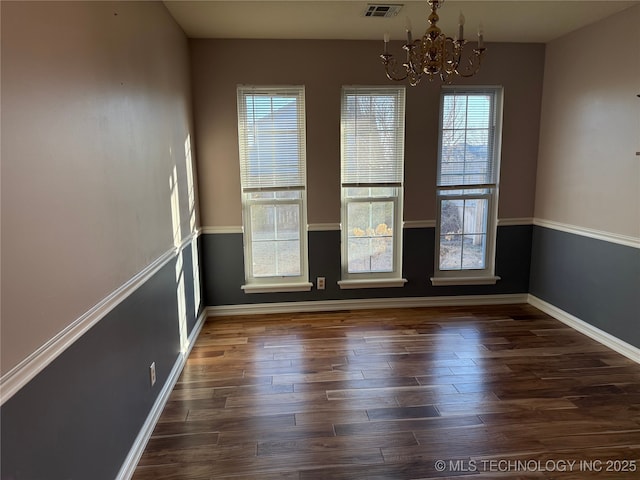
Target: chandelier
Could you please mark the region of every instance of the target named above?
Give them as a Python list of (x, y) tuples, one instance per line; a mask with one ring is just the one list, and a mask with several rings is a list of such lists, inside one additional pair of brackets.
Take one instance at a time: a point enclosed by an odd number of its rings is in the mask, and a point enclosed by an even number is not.
[(410, 24), (407, 25), (407, 43), (402, 47), (406, 52), (406, 62), (399, 65), (393, 55), (388, 53), (389, 33), (384, 34), (384, 53), (380, 56), (385, 69), (386, 75), (390, 80), (401, 81), (408, 79), (410, 86), (416, 86), (419, 82), (426, 74), (431, 82), (436, 76), (446, 83), (450, 83), (454, 75), (462, 77), (471, 77), (479, 71), (481, 61), (486, 49), (484, 46), (482, 26), (478, 29), (478, 40), (477, 45), (463, 62), (463, 58), (465, 47), (468, 43), (464, 38), (464, 16), (460, 13), (457, 37), (452, 38), (445, 35), (437, 25), (439, 17), (436, 11), (446, 0), (427, 0), (431, 10), (428, 20), (429, 26), (422, 37), (414, 41), (412, 37)]

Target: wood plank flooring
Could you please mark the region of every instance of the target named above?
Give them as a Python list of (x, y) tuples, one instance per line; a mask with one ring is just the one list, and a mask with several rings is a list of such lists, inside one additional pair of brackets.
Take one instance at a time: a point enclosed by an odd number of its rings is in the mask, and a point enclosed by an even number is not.
[(134, 480), (204, 479), (321, 480), (468, 478), (479, 479), (623, 479), (640, 478), (640, 366), (528, 305), (503, 306), (377, 310), (216, 318), (206, 322), (134, 474)]

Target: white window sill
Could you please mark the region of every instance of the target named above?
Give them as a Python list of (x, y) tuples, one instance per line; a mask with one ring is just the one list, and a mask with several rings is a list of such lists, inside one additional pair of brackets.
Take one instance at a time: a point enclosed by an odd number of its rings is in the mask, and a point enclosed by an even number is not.
[(430, 279), (433, 286), (469, 285), (492, 285), (502, 278), (501, 277), (492, 275), (493, 276), (467, 276), (445, 277), (431, 277)]
[(398, 279), (388, 279), (377, 279), (355, 280), (342, 280), (337, 282), (341, 290), (342, 289), (349, 289), (372, 288), (382, 288), (403, 287), (407, 280), (402, 278)]
[(306, 282), (301, 282), (299, 283), (268, 284), (254, 284), (244, 285), (240, 288), (247, 294), (258, 293), (270, 293), (293, 292), (310, 291), (313, 285), (312, 283)]

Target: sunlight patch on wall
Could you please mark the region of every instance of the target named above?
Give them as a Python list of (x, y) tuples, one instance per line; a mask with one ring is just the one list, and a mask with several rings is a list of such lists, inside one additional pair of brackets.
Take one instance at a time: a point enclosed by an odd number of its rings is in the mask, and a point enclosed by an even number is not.
[(179, 193), (177, 173), (177, 168), (174, 166), (172, 173), (169, 178), (169, 185), (170, 189), (174, 245), (178, 251), (175, 270), (176, 275), (178, 315), (178, 321), (180, 345), (180, 350), (183, 354), (187, 351), (188, 347), (187, 316), (186, 307), (186, 295), (184, 281), (184, 268), (183, 253), (180, 247), (182, 242), (181, 233), (181, 221), (179, 203)]
[[(196, 232), (197, 226), (196, 199), (195, 190), (195, 181), (193, 169), (193, 164), (191, 142), (189, 133), (184, 141), (186, 175), (187, 181), (187, 193), (190, 224), (191, 232)], [(200, 271), (199, 260), (199, 253), (197, 239), (193, 238), (191, 247), (192, 249), (192, 268), (194, 292), (194, 305), (196, 317), (198, 315), (201, 299)]]

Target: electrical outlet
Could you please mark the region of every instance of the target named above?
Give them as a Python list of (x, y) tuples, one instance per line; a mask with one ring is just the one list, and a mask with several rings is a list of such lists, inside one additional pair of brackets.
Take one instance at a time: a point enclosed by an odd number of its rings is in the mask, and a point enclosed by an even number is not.
[(151, 386), (155, 386), (154, 385), (156, 382), (156, 366), (154, 361), (149, 367), (150, 379)]
[(325, 277), (317, 277), (317, 289), (320, 290), (324, 290), (325, 288)]

